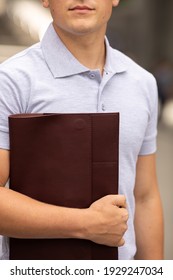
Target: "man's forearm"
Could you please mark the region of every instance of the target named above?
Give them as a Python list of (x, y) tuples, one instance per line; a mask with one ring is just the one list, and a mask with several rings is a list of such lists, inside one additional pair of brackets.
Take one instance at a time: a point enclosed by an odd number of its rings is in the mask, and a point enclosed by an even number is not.
[(125, 197), (120, 195), (109, 195), (102, 198), (91, 204), (89, 208), (84, 209), (80, 209), (61, 207), (43, 203), (11, 190), (0, 186), (0, 235), (19, 238), (72, 238), (87, 239), (97, 243), (109, 246), (122, 246), (124, 243), (123, 236), (127, 228), (128, 211), (125, 208)]
[(137, 249), (137, 253), (135, 259), (147, 260), (148, 259), (157, 259), (155, 260), (163, 259), (163, 218), (162, 207), (159, 194), (157, 193), (150, 198), (147, 198), (140, 201), (136, 201), (135, 227), (136, 233)]
[(18, 238), (73, 238), (80, 238), (84, 235), (85, 226), (84, 228), (85, 213), (85, 209), (73, 209), (61, 207), (56, 206), (43, 203), (32, 199), (28, 197), (0, 186), (0, 234)]

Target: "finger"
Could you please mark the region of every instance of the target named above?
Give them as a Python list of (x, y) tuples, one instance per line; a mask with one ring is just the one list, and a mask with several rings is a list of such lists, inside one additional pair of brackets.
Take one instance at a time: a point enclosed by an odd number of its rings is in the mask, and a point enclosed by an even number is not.
[(110, 195), (110, 198), (112, 205), (116, 205), (118, 207), (126, 208), (127, 204), (126, 206), (126, 197), (123, 195)]
[(124, 245), (125, 243), (125, 241), (123, 237), (119, 242), (118, 241), (117, 247), (120, 247)]
[(120, 209), (123, 221), (127, 222), (129, 218), (129, 214), (127, 210), (128, 209), (123, 208), (121, 209)]
[(122, 230), (123, 234), (122, 237), (128, 229), (128, 226), (126, 222), (123, 226)]

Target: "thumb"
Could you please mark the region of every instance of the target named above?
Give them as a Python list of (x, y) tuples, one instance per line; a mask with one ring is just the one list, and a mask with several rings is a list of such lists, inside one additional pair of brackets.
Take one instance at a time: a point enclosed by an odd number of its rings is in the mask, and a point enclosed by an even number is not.
[(123, 195), (108, 195), (107, 197), (109, 202), (113, 205), (119, 207), (125, 208), (127, 207), (126, 202), (126, 197)]

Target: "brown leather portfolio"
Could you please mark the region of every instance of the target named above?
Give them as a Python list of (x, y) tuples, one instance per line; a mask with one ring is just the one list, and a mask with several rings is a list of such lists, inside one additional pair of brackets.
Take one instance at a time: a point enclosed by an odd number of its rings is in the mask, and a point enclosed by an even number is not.
[[(9, 117), (10, 139), (10, 188), (16, 191), (43, 202), (60, 206), (79, 208), (84, 208), (89, 207), (92, 202), (108, 194), (118, 194), (118, 167), (119, 123), (119, 113), (97, 113), (95, 114), (25, 114), (13, 115)], [(10, 259), (46, 260), (53, 259), (61, 260), (90, 259), (118, 259), (118, 252), (117, 248), (97, 244), (89, 240), (73, 239), (26, 239), (10, 238)]]

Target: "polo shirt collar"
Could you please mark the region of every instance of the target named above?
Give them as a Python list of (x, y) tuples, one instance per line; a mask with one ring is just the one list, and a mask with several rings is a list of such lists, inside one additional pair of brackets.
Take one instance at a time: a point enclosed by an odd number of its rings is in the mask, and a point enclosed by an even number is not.
[[(41, 46), (44, 58), (50, 70), (55, 78), (65, 77), (73, 75), (90, 71), (90, 69), (81, 64), (71, 53), (66, 47), (61, 40), (57, 34), (52, 24), (50, 24), (41, 42)], [(106, 49), (106, 61), (104, 69), (108, 72), (115, 74), (116, 73), (120, 73), (126, 71), (126, 68), (119, 56), (117, 52), (111, 48), (107, 39), (105, 37)]]
[(104, 68), (105, 71), (114, 74), (122, 73), (126, 71), (127, 71), (127, 66), (125, 62), (124, 61), (124, 55), (120, 52), (117, 50), (112, 48), (109, 43), (108, 39), (105, 36), (106, 52), (106, 62)]

